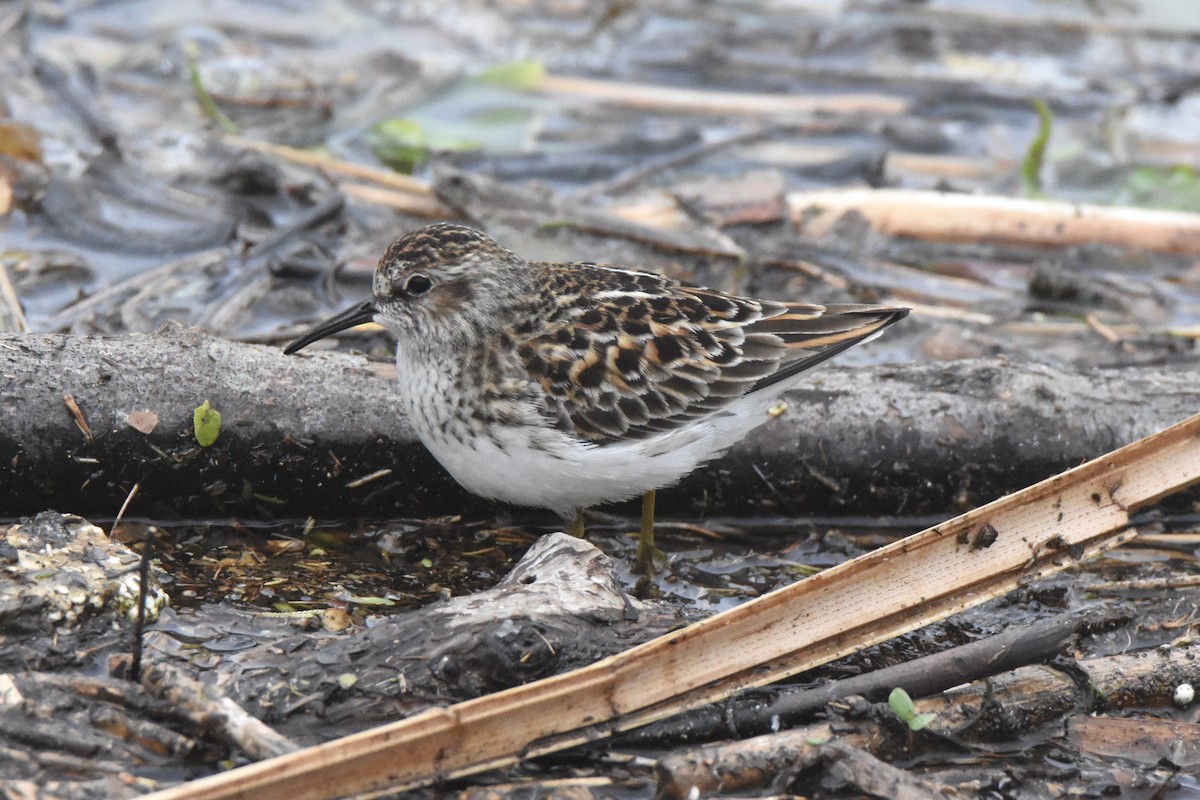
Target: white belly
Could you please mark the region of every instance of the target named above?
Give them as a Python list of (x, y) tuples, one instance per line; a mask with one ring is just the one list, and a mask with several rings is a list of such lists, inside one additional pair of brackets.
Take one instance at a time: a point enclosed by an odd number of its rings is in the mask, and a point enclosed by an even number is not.
[(530, 402), (520, 409), (521, 425), (483, 424), (460, 417), (455, 404), (444, 400), (452, 379), (440, 370), (414, 368), (400, 369), (402, 404), (421, 440), (439, 462), (462, 486), (477, 495), (518, 505), (547, 508), (564, 516), (596, 505), (628, 499), (648, 491), (672, 485), (705, 462), (717, 456), (752, 429), (769, 420), (768, 406), (784, 387), (743, 398), (715, 416), (651, 438), (599, 446), (576, 439), (549, 425)]
[(758, 411), (736, 409), (692, 426), (644, 440), (598, 446), (576, 440), (555, 429), (540, 427), (533, 429), (493, 426), (482, 435), (456, 437), (445, 433), (441, 427), (417, 429), (422, 441), (444, 468), (463, 486), (477, 495), (519, 505), (547, 508), (566, 517), (578, 510), (637, 496), (649, 490), (673, 485), (697, 467), (720, 454), (752, 428), (768, 420), (767, 402), (760, 402)]

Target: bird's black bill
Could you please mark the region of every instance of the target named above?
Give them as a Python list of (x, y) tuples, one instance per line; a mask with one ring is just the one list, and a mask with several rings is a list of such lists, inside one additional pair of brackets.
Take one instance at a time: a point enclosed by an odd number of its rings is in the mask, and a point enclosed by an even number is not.
[(290, 355), (318, 340), (357, 325), (373, 321), (376, 313), (376, 309), (371, 301), (367, 301), (359, 305), (346, 310), (318, 324), (306, 333), (293, 341), (284, 350), (285, 354)]

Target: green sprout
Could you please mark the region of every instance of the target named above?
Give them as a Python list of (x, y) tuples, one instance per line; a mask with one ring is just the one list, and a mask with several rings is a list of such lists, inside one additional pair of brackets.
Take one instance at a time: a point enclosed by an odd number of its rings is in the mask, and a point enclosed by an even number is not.
[(1042, 196), (1042, 186), (1040, 174), (1045, 160), (1045, 152), (1051, 134), (1053, 121), (1052, 112), (1046, 103), (1040, 99), (1035, 99), (1032, 104), (1038, 116), (1038, 131), (1030, 145), (1022, 162), (1021, 175), (1027, 193), (1032, 197)]
[(221, 421), (221, 415), (206, 398), (203, 404), (194, 409), (193, 421), (194, 425), (194, 434), (197, 442), (203, 447), (207, 447), (213, 444), (217, 439), (220, 431)]
[(932, 713), (917, 714), (914, 702), (906, 691), (898, 687), (893, 689), (888, 698), (889, 705), (898, 718), (905, 722), (912, 731), (920, 731), (936, 718), (936, 714)]
[(219, 107), (211, 95), (203, 84), (193, 45), (192, 52), (188, 56), (188, 68), (190, 80), (195, 94), (203, 112), (227, 133), (238, 134), (238, 127)]

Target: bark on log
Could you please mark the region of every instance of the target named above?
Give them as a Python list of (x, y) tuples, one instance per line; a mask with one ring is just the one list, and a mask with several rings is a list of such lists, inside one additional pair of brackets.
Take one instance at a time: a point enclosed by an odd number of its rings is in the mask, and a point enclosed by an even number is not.
[[(217, 340), (198, 330), (170, 326), (151, 336), (84, 338), (56, 335), (0, 335), (0, 515), (30, 514), (49, 508), (102, 517), (114, 515), (136, 482), (141, 487), (132, 515), (238, 515), (293, 518), (311, 515), (413, 516), (493, 512), (497, 505), (466, 494), (429, 456), (397, 410), (390, 367), (337, 353), (285, 358), (278, 349)], [(663, 515), (942, 514), (987, 501), (1171, 424), (1200, 409), (1200, 388), (1191, 372), (1156, 368), (1079, 371), (993, 359), (939, 364), (822, 369), (787, 395), (788, 411), (755, 431), (723, 457), (659, 496)], [(201, 448), (193, 437), (193, 410), (207, 399), (224, 416), (216, 444)], [(152, 411), (158, 424), (149, 434), (132, 427), (129, 413)], [(63, 400), (70, 393), (90, 431), (85, 435)]]

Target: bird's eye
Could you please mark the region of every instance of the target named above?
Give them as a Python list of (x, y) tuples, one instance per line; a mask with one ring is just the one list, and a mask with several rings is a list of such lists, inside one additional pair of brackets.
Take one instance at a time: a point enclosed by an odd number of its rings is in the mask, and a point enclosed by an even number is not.
[(405, 291), (408, 295), (413, 296), (423, 295), (430, 291), (433, 285), (431, 279), (425, 274), (417, 273), (410, 276), (405, 283)]

